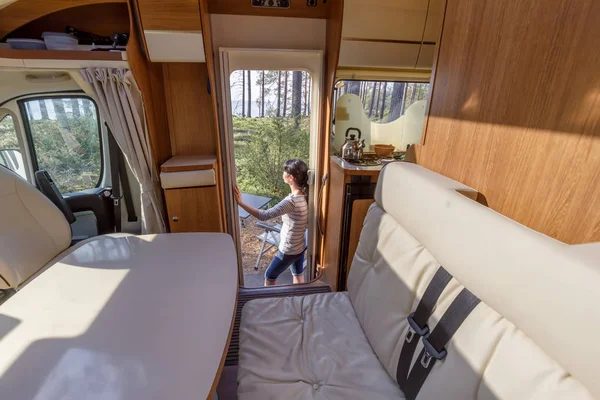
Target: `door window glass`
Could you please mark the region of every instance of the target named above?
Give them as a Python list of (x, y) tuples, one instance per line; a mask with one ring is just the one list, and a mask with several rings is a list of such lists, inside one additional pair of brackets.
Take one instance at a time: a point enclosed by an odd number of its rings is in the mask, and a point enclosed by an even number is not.
[(21, 153), (13, 118), (9, 115), (7, 115), (0, 120), (0, 164), (8, 168), (17, 173), (26, 179), (26, 175), (23, 158)]
[(22, 106), (25, 112), (35, 159), (34, 164), (37, 170), (47, 170), (52, 176), (57, 186), (62, 193), (74, 192), (97, 187), (101, 179), (102, 169), (102, 159), (97, 107), (91, 99), (84, 97), (52, 97), (41, 99), (35, 99), (23, 101)]
[[(232, 121), (236, 171), (236, 179), (245, 202), (257, 208), (268, 208), (276, 204), (290, 194), (290, 186), (285, 183), (282, 176), (284, 161), (291, 159), (300, 159), (310, 165), (310, 131), (312, 87), (311, 75), (307, 71), (265, 70), (238, 70), (231, 73), (230, 80)], [(265, 281), (265, 272), (277, 252), (280, 240), (281, 216), (268, 221), (260, 222), (243, 209), (239, 207), (242, 263), (244, 275), (244, 287), (262, 287)], [(290, 284), (294, 281), (290, 270), (287, 269), (276, 278), (277, 284)]]

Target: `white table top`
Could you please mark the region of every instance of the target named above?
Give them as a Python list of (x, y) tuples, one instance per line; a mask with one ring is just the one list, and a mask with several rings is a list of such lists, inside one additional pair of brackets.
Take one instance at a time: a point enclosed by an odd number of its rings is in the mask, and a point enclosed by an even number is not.
[(225, 350), (236, 304), (238, 270), (235, 250), (231, 237), (224, 234), (193, 233), (120, 237), (101, 237), (84, 245), (42, 273), (0, 307), (0, 397), (8, 399), (66, 400), (204, 399), (209, 395)]

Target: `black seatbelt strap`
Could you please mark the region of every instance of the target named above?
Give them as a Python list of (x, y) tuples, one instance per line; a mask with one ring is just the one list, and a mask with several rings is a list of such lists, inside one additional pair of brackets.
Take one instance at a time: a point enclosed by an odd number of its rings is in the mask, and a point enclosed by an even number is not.
[[(137, 221), (133, 200), (131, 193), (127, 171), (123, 154), (109, 126), (105, 123), (108, 133), (111, 170), (112, 192), (112, 197), (114, 204), (115, 231), (120, 233), (122, 229), (121, 218), (121, 198), (125, 201), (128, 219), (129, 223)], [(123, 193), (121, 196), (121, 189)]]
[(405, 337), (405, 341), (402, 348), (398, 363), (396, 379), (402, 390), (406, 383), (411, 363), (414, 353), (420, 337), (426, 336), (429, 332), (427, 323), (441, 294), (452, 278), (451, 274), (446, 271), (441, 265), (427, 287), (415, 311), (408, 316), (409, 328)]
[(107, 124), (105, 124), (108, 131), (108, 138), (111, 174), (112, 194), (111, 198), (113, 201), (113, 209), (115, 232), (121, 232), (122, 228), (121, 217), (121, 192), (120, 187), (119, 164), (120, 149), (110, 129)]
[(422, 339), (424, 347), (418, 357), (405, 385), (402, 389), (407, 400), (413, 400), (415, 399), (433, 367), (438, 360), (443, 360), (447, 354), (445, 347), (464, 321), (480, 302), (480, 300), (468, 290), (465, 287), (454, 300), (449, 308), (429, 335), (425, 335)]

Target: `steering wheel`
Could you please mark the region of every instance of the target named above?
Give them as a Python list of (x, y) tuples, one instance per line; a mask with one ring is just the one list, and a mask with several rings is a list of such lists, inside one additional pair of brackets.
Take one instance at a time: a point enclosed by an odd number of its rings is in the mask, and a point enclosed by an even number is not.
[(45, 170), (41, 170), (36, 172), (35, 173), (35, 179), (39, 189), (63, 214), (69, 224), (71, 224), (76, 221), (76, 218), (59, 190), (56, 186), (50, 174)]

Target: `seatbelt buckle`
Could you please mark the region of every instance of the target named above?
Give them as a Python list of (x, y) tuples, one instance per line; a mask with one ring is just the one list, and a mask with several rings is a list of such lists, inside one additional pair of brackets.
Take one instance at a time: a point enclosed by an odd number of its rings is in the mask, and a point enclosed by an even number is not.
[(431, 362), (432, 358), (438, 360), (442, 360), (447, 356), (447, 352), (444, 348), (439, 351), (431, 344), (429, 340), (429, 336), (424, 336), (422, 339), (425, 351), (420, 361), (421, 365), (426, 369), (428, 369)]
[(406, 342), (409, 343), (413, 341), (415, 334), (421, 337), (425, 337), (429, 333), (429, 329), (426, 324), (422, 329), (414, 320), (414, 312), (407, 317), (409, 327), (408, 331), (406, 335)]
[(110, 198), (113, 200), (113, 205), (116, 207), (118, 207), (120, 203), (120, 200), (124, 197), (122, 196), (115, 196), (111, 194)]

